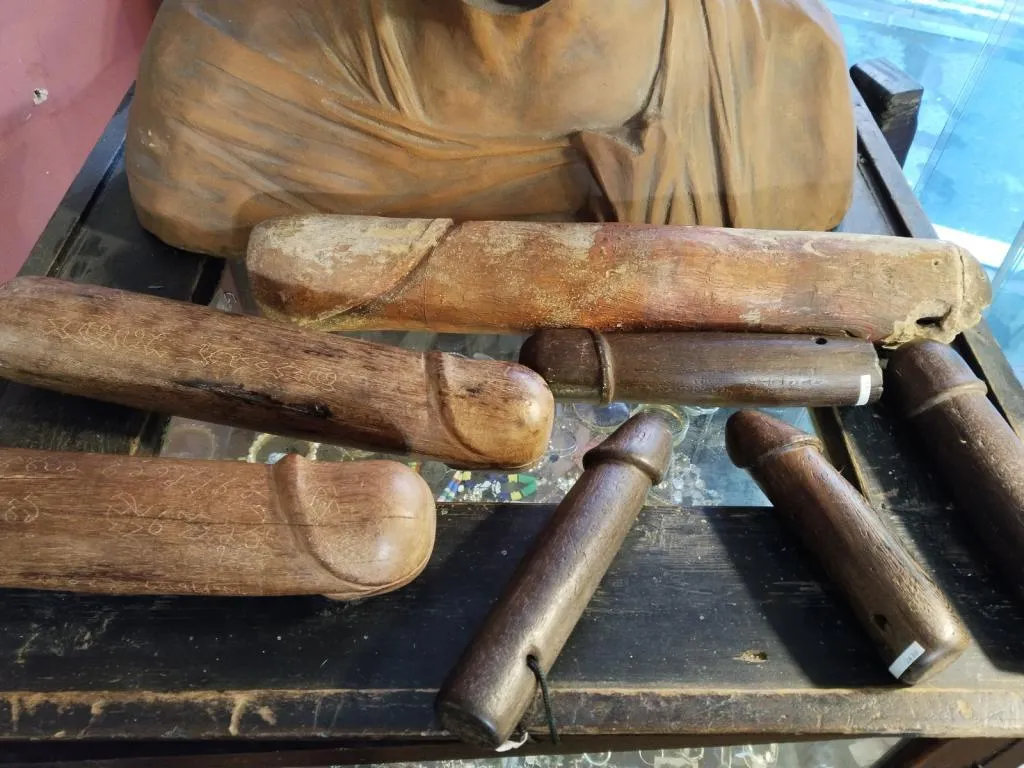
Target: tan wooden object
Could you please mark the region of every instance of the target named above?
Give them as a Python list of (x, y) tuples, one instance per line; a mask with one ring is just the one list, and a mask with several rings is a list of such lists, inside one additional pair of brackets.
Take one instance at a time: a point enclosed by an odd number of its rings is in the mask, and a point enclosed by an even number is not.
[(0, 288), (0, 377), (129, 406), (308, 439), (433, 457), (457, 466), (517, 468), (535, 463), (547, 448), (554, 412), (553, 397), (540, 376), (514, 363), (472, 360), (439, 352), (421, 353), (303, 330), (289, 325), (121, 291), (42, 278), (20, 277)]
[(847, 69), (838, 27), (821, 0), (556, 0), (528, 3), (493, 0), (164, 0), (143, 55), (126, 142), (126, 163), (134, 201), (144, 226), (177, 247), (229, 256), (242, 255), (251, 226), (269, 218), (306, 211), (476, 219), (599, 217), (624, 221), (788, 229), (829, 229), (838, 223), (851, 200), (856, 138)]
[(843, 334), (891, 345), (917, 338), (951, 339), (962, 329), (974, 325), (990, 299), (990, 286), (978, 262), (962, 248), (948, 242), (853, 234), (780, 232), (619, 224), (469, 222), (457, 225), (450, 220), (310, 215), (265, 222), (253, 231), (247, 262), (256, 298), (265, 314), (323, 330), (358, 329), (423, 329), (458, 332), (510, 332), (552, 327), (578, 327), (612, 331), (701, 330)]
[(403, 464), (385, 461), (314, 463), (293, 454), (271, 466), (225, 461), (164, 459), (0, 449), (0, 587), (124, 594), (275, 595), (322, 594), (345, 601), (380, 594), (404, 586), (425, 568), (434, 543), (435, 510), (431, 492), (421, 477)]

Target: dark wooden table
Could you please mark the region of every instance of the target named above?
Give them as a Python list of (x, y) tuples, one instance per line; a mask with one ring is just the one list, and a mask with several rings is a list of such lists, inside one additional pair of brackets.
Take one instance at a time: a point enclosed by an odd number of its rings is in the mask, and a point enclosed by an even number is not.
[[(878, 734), (1010, 738), (1024, 735), (1024, 614), (987, 568), (984, 553), (953, 509), (940, 479), (929, 471), (914, 437), (884, 403), (873, 408), (823, 409), (814, 414), (834, 460), (858, 484), (945, 589), (971, 631), (974, 643), (958, 662), (933, 681), (910, 689), (892, 683), (849, 611), (768, 508), (651, 508), (644, 512), (551, 674), (554, 710), (567, 751)], [(0, 590), (0, 763), (52, 759), (151, 757), (218, 753), (220, 764), (235, 764), (228, 755), (262, 753), (265, 764), (307, 764), (474, 755), (438, 729), (431, 710), (434, 694), (552, 508), (546, 505), (500, 506), (449, 504), (440, 511), (436, 554), (422, 577), (398, 593), (353, 605), (316, 598), (216, 599), (180, 597), (120, 598)], [(215, 260), (176, 251), (143, 232), (134, 216), (122, 165), (126, 104), (118, 112), (35, 249), (24, 271), (197, 302), (209, 301), (223, 266)], [(160, 444), (165, 418), (0, 381), (0, 445), (153, 454)], [(928, 238), (935, 235), (867, 108), (858, 104), (859, 158), (854, 204), (842, 229)], [(984, 325), (957, 341), (963, 353), (990, 385), (994, 400), (1019, 433), (1024, 425), (1024, 394)], [(530, 719), (534, 750), (551, 749), (537, 708)]]

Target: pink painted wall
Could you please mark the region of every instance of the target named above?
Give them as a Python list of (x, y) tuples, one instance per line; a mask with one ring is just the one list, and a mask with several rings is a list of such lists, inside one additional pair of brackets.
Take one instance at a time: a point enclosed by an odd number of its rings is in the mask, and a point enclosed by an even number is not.
[[(0, 221), (0, 282), (16, 274), (135, 76), (139, 54), (160, 0), (0, 0)], [(48, 99), (38, 106), (33, 103), (33, 90), (39, 88), (48, 89)]]

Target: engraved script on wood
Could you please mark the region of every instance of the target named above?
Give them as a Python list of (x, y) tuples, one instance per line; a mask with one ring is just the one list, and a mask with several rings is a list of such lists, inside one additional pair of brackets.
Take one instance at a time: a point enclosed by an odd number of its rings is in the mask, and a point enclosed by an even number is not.
[(420, 476), (402, 464), (386, 461), (315, 463), (292, 454), (271, 467), (228, 461), (163, 459), (0, 449), (0, 586), (123, 594), (269, 595), (324, 594), (337, 599), (356, 599), (391, 591), (409, 582), (424, 569), (433, 548), (436, 509), (429, 489)]

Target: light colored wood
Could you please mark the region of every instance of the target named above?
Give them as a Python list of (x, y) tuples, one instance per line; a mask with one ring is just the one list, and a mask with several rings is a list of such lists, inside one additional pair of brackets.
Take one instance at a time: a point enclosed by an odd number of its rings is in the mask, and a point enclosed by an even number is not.
[(144, 226), (177, 247), (229, 256), (242, 255), (251, 226), (269, 218), (306, 211), (474, 219), (540, 218), (570, 221), (581, 216), (639, 222), (792, 229), (829, 229), (839, 222), (851, 199), (856, 143), (847, 69), (840, 32), (821, 0), (550, 0), (531, 10), (498, 0), (165, 0), (143, 55), (126, 143), (126, 165), (135, 204)]
[(949, 341), (961, 330), (976, 323), (990, 300), (990, 286), (978, 262), (963, 249), (949, 242), (839, 233), (784, 232), (621, 224), (486, 222), (318, 215), (306, 215), (265, 222), (254, 230), (246, 261), (257, 301), (266, 315), (323, 330), (360, 329), (424, 329), (457, 332), (502, 332), (577, 327), (611, 331), (678, 330), (747, 331), (847, 335), (894, 346), (918, 337)]
[(554, 415), (554, 399), (541, 377), (524, 366), (500, 361), (477, 361), (436, 351), (422, 353), (299, 329), (282, 323), (122, 291), (43, 278), (21, 277), (0, 287), (0, 377), (139, 408), (308, 439), (432, 457), (460, 467), (517, 468), (535, 463), (546, 449)]
[(391, 591), (408, 583), (426, 567), (434, 542), (435, 510), (431, 492), (421, 477), (403, 464), (385, 461), (315, 463), (293, 454), (270, 466), (224, 461), (188, 460), (0, 449), (0, 586), (8, 587), (122, 594), (269, 595), (322, 594), (338, 599), (356, 599)]

